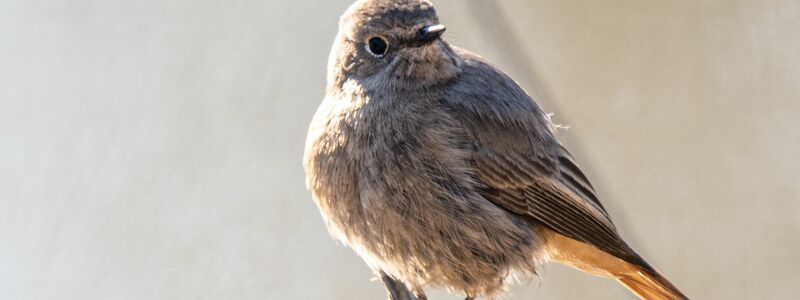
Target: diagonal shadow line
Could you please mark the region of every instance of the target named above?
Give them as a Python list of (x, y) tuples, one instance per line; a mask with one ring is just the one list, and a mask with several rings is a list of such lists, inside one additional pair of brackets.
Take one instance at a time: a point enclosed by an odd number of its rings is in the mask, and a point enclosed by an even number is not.
[(474, 20), (481, 24), (480, 29), (483, 37), (493, 42), (497, 51), (504, 54), (498, 59), (502, 60), (505, 67), (511, 69), (513, 73), (521, 76), (520, 80), (527, 86), (532, 88), (528, 90), (537, 102), (542, 102), (547, 103), (549, 108), (555, 112), (559, 111), (556, 104), (552, 102), (549, 91), (542, 83), (540, 77), (532, 66), (533, 64), (523, 50), (514, 33), (513, 27), (507, 17), (502, 11), (496, 1), (486, 0), (464, 0)]

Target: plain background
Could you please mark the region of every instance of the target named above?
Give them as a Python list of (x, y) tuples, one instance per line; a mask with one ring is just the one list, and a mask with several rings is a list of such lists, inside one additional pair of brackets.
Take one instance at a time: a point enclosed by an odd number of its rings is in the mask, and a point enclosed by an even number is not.
[[(330, 239), (305, 185), (301, 161), (307, 125), (323, 95), (326, 61), (339, 17), (350, 1), (195, 0), (27, 1), (0, 0), (0, 299), (384, 299), (384, 289), (356, 255)], [(651, 262), (694, 299), (788, 299), (800, 297), (800, 115), (800, 2), (795, 0), (613, 1), (544, 0), (530, 1), (437, 0), (448, 41), (483, 54), (517, 78), (559, 122), (572, 127), (560, 133), (589, 174), (624, 237)], [(540, 278), (514, 286), (508, 299), (633, 299), (614, 282), (550, 264)], [(432, 299), (456, 299), (436, 291)]]

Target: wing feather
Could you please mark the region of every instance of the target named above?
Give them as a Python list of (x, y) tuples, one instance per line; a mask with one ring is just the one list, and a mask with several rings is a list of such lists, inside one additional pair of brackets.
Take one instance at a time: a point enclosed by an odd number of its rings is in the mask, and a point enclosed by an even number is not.
[(496, 205), (575, 240), (592, 245), (605, 252), (646, 269), (652, 269), (619, 236), (605, 209), (600, 202), (591, 184), (571, 155), (557, 140), (550, 120), (523, 90), (504, 74), (481, 59), (459, 50), (465, 59), (463, 73), (450, 92), (443, 97), (443, 104), (464, 127), (465, 139), (472, 149), (471, 157), (476, 178), (482, 186), (479, 193)]

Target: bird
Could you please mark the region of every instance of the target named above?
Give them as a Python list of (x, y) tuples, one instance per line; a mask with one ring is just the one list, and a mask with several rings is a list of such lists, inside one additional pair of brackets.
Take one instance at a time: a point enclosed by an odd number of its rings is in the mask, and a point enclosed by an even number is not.
[(677, 288), (624, 242), (589, 180), (572, 155), (558, 139), (556, 126), (526, 91), (508, 75), (481, 56), (449, 44), (443, 37), (446, 28), (440, 21), (434, 5), (426, 0), (357, 0), (340, 16), (337, 34), (328, 60), (326, 93), (309, 126), (303, 161), (307, 186), (332, 237), (354, 250), (384, 283), (390, 300), (426, 299), (425, 288), (440, 288), (472, 298), (494, 299), (504, 294), (514, 278), (531, 278), (545, 262), (555, 261), (598, 276), (613, 278), (642, 299), (689, 299)]

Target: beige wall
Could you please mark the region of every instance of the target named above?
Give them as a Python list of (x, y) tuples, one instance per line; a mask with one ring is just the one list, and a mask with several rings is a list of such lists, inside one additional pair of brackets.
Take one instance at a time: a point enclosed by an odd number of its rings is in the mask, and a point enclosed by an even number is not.
[[(301, 158), (306, 126), (323, 94), (325, 64), (337, 18), (350, 1), (95, 1), (0, 1), (0, 292), (0, 298), (17, 299), (195, 299), (378, 299), (385, 296), (380, 282), (369, 282), (370, 272), (350, 250), (335, 244), (328, 236), (304, 185)], [(483, 0), (437, 2), (451, 42), (481, 52), (515, 75), (561, 123), (573, 126), (561, 134), (587, 169), (621, 231), (641, 253), (695, 299), (788, 299), (800, 296), (800, 158), (800, 2), (791, 0), (757, 1), (503, 1), (495, 12)], [(615, 283), (549, 264), (542, 279), (514, 287), (511, 299), (629, 299), (629, 295)], [(507, 16), (509, 35), (497, 31), (497, 14)], [(435, 299), (455, 299), (434, 292)], [(526, 60), (532, 69), (518, 65)]]

